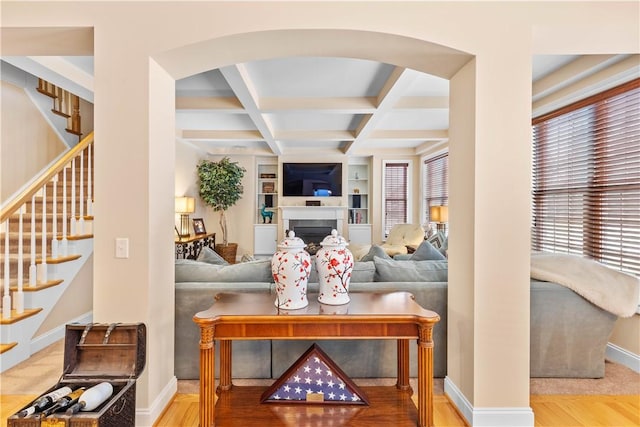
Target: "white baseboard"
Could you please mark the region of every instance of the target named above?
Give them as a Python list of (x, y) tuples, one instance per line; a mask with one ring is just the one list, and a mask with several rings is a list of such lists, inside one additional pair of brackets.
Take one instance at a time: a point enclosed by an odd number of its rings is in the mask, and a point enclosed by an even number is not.
[(165, 409), (171, 402), (177, 391), (177, 379), (174, 375), (166, 385), (153, 402), (149, 408), (136, 408), (136, 421), (135, 423), (136, 427), (152, 427), (162, 414)]
[(447, 375), (444, 380), (444, 391), (461, 414), (465, 419), (468, 425), (472, 425), (471, 423), (473, 411), (473, 407), (464, 395)]
[[(37, 337), (32, 339), (30, 345), (30, 352), (33, 354), (43, 349), (65, 337), (66, 329), (66, 324), (62, 324), (55, 328), (48, 331)], [(91, 323), (93, 318), (93, 312), (90, 311), (66, 323)]]
[(447, 377), (445, 377), (444, 384), (444, 391), (465, 419), (468, 425), (474, 426), (511, 427), (534, 427), (534, 415), (533, 410), (529, 407), (510, 407), (474, 408), (473, 406), (455, 384)]
[(608, 342), (605, 353), (605, 358), (614, 362), (618, 363), (631, 369), (637, 373), (640, 373), (640, 356), (635, 354), (616, 345)]

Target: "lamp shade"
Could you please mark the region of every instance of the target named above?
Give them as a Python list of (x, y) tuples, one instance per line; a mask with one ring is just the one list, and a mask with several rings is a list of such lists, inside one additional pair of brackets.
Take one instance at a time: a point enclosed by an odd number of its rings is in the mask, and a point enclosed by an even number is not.
[(191, 213), (195, 212), (195, 199), (192, 197), (175, 197), (175, 213)]
[(430, 217), (431, 221), (441, 223), (448, 222), (448, 206), (433, 206), (431, 207), (430, 208)]

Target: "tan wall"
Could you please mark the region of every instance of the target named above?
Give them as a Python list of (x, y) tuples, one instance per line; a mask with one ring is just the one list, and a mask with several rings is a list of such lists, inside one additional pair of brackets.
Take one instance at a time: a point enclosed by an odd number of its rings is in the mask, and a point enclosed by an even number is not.
[[(539, 53), (637, 52), (638, 48), (638, 3), (584, 2), (505, 2), (309, 3), (256, 3), (214, 2), (173, 3), (152, 1), (131, 3), (85, 2), (3, 2), (3, 27), (95, 26), (95, 129), (102, 142), (96, 161), (95, 249), (94, 282), (94, 311), (97, 321), (145, 321), (149, 327), (148, 365), (138, 384), (137, 406), (150, 410), (174, 374), (165, 359), (173, 352), (172, 307), (174, 156), (172, 86), (150, 58), (154, 58), (176, 79), (219, 66), (278, 55), (309, 54), (341, 55), (379, 60), (437, 74), (440, 63), (427, 54), (430, 41), (471, 53), (476, 56), (475, 94), (475, 131), (469, 149), (475, 150), (474, 218), (467, 235), (458, 237), (458, 253), (451, 247), (451, 262), (460, 257), (458, 265), (473, 264), (473, 328), (460, 324), (461, 332), (473, 340), (473, 348), (462, 346), (461, 351), (473, 354), (473, 371), (460, 373), (462, 384), (474, 384), (465, 395), (475, 408), (528, 407), (528, 247), (531, 54)], [(114, 238), (130, 238), (130, 259), (114, 259)], [(259, 31), (329, 28), (346, 32), (303, 31), (264, 33)], [(451, 214), (451, 230), (465, 226), (465, 222)], [(451, 204), (455, 206), (460, 195), (452, 195)], [(586, 31), (594, 37), (574, 37)], [(504, 208), (497, 216), (495, 206)], [(131, 16), (145, 16), (143, 22)]]
[(41, 113), (31, 101), (22, 88), (3, 81), (1, 93), (1, 148), (1, 176), (0, 201), (3, 201), (17, 191), (37, 173), (63, 152), (66, 148), (49, 125), (43, 118)]
[(71, 320), (84, 315), (92, 311), (93, 305), (93, 256), (90, 256), (74, 279), (69, 285), (58, 302), (47, 316), (38, 330), (34, 335), (34, 338), (51, 331), (67, 323)]
[(614, 344), (640, 357), (640, 314), (636, 314), (629, 318), (619, 318), (616, 323), (612, 334), (609, 341)]

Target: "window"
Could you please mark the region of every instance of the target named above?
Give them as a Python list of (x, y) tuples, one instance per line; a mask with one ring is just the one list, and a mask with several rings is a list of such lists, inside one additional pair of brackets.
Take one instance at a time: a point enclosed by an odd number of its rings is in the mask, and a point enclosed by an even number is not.
[(579, 254), (591, 258), (625, 272), (640, 276), (640, 78), (533, 120), (533, 207), (532, 246), (534, 250)]
[(424, 217), (426, 222), (434, 222), (430, 215), (430, 206), (448, 206), (448, 152), (429, 159), (424, 160)]
[(385, 238), (388, 235), (390, 230), (396, 224), (408, 223), (408, 180), (409, 162), (388, 162), (384, 164), (384, 225), (383, 229)]

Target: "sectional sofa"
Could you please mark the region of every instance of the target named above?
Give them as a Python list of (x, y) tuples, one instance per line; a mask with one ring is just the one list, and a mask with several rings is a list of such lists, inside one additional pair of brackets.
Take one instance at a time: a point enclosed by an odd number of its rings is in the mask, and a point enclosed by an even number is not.
[[(597, 307), (566, 287), (553, 283), (531, 280), (531, 348), (530, 377), (561, 377), (598, 378), (604, 376), (604, 359), (605, 349), (617, 316)], [(175, 374), (178, 379), (197, 379), (199, 375), (199, 330), (192, 319), (195, 313), (205, 310), (213, 304), (214, 296), (220, 292), (245, 292), (274, 293), (269, 260), (259, 260), (230, 265), (220, 265), (194, 260), (176, 260), (175, 271)], [(350, 285), (350, 292), (383, 292), (406, 291), (412, 293), (420, 305), (439, 314), (441, 319), (434, 329), (434, 377), (445, 377), (447, 370), (447, 260), (395, 260), (375, 256), (373, 261), (356, 261)], [(232, 375), (236, 378), (278, 378), (313, 343), (309, 341), (262, 340), (258, 341), (233, 341)], [(396, 376), (396, 340), (324, 340), (317, 343), (351, 378), (376, 378)], [(410, 347), (411, 367), (410, 376), (416, 376), (416, 346), (413, 342)], [(318, 288), (316, 271), (312, 271), (309, 283), (309, 293), (313, 294)]]

